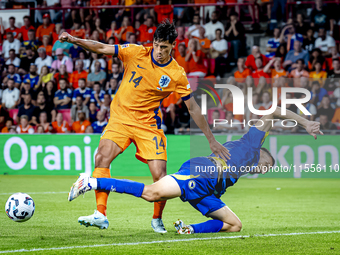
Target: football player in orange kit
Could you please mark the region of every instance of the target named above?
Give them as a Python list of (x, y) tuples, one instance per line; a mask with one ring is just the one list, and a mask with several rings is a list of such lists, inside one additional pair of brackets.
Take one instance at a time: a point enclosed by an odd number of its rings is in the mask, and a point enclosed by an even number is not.
[[(160, 105), (161, 101), (174, 91), (178, 93), (185, 103), (193, 119), (208, 139), (212, 152), (225, 160), (229, 159), (230, 153), (214, 137), (199, 106), (191, 95), (191, 89), (184, 70), (171, 56), (171, 51), (175, 47), (177, 34), (174, 24), (167, 20), (160, 24), (154, 34), (153, 47), (145, 47), (133, 44), (117, 45), (109, 45), (90, 40), (78, 39), (65, 32), (60, 35), (59, 41), (72, 43), (97, 54), (116, 55), (124, 62), (124, 76), (119, 89), (110, 106), (110, 120), (102, 134), (95, 160), (95, 169), (92, 174), (94, 178), (110, 178), (110, 163), (132, 143), (137, 147), (136, 158), (143, 162), (148, 164), (154, 183), (166, 175), (166, 163), (167, 159), (166, 144), (166, 138), (161, 128), (161, 120)], [(106, 215), (107, 201), (109, 192), (97, 190), (96, 195), (97, 209), (93, 215), (80, 217), (77, 221), (86, 226), (95, 226), (102, 229), (107, 229), (109, 225)], [(155, 232), (162, 233), (167, 232), (162, 221), (162, 212), (165, 205), (165, 201), (154, 202), (154, 213), (151, 225)]]

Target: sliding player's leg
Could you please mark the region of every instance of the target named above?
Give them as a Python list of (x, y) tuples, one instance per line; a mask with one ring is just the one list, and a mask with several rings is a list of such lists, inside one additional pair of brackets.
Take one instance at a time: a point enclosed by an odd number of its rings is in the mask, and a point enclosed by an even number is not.
[[(155, 232), (160, 233), (165, 233), (167, 232), (162, 221), (162, 213), (166, 203), (166, 200), (164, 200), (160, 201), (154, 202), (154, 211), (153, 218), (151, 222), (151, 225)], [(162, 177), (166, 176), (166, 161), (164, 160), (149, 160), (148, 163), (149, 168), (153, 178), (154, 183), (155, 182), (159, 181)]]
[(196, 224), (186, 225), (180, 220), (174, 223), (176, 229), (179, 234), (206, 233), (221, 232), (238, 232), (241, 230), (242, 226), (241, 222), (237, 216), (231, 211), (229, 207), (224, 204), (221, 200), (217, 198), (213, 195), (194, 201), (189, 201), (190, 204), (204, 215), (213, 219), (205, 222)]
[(174, 198), (181, 196), (181, 190), (178, 184), (175, 179), (170, 176), (166, 176), (157, 182), (150, 185), (146, 185), (142, 183), (129, 180), (122, 179), (108, 178), (94, 178), (89, 176), (85, 174), (81, 174), (77, 181), (72, 186), (70, 194), (73, 194), (69, 200), (72, 201), (80, 195), (92, 190), (99, 190), (105, 192), (112, 192), (123, 193), (135, 196), (136, 197), (140, 197), (149, 202), (162, 201)]

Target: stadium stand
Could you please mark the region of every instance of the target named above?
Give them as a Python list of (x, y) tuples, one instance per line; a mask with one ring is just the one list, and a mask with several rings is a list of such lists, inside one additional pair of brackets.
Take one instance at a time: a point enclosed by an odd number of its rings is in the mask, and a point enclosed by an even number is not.
[[(312, 118), (321, 120), (326, 130), (340, 130), (339, 118), (340, 106), (340, 54), (340, 22), (337, 13), (340, 7), (339, 1), (266, 1), (190, 0), (186, 1), (166, 0), (102, 0), (56, 1), (37, 0), (35, 9), (24, 2), (7, 1), (5, 8), (27, 8), (30, 12), (21, 21), (12, 16), (7, 21), (0, 19), (0, 103), (0, 132), (40, 133), (93, 132), (99, 133), (102, 125), (108, 121), (110, 101), (119, 89), (124, 71), (121, 61), (116, 57), (105, 56), (92, 53), (71, 44), (58, 42), (58, 35), (65, 31), (76, 37), (90, 39), (111, 44), (137, 43), (146, 46), (152, 46), (153, 34), (157, 26), (163, 19), (168, 18), (176, 24), (179, 34), (173, 56), (187, 72), (193, 92), (197, 89), (198, 78), (207, 78), (215, 82), (223, 78), (243, 89), (252, 86), (256, 93), (256, 107), (266, 109), (271, 106), (271, 92), (273, 87), (279, 87), (279, 93), (282, 87), (303, 87), (310, 90), (312, 97), (307, 106), (316, 114)], [(168, 100), (164, 100), (162, 106), (164, 130), (168, 133), (178, 133), (178, 130), (188, 130), (189, 121), (186, 106), (173, 94)], [(241, 120), (238, 116), (230, 116), (230, 99), (227, 95), (219, 107), (211, 105), (208, 111), (208, 119), (210, 125), (213, 114), (222, 118)], [(246, 119), (259, 117), (247, 114), (241, 117)], [(98, 110), (105, 113), (100, 115), (100, 120), (96, 119)], [(195, 61), (192, 56), (194, 51), (199, 60)], [(232, 129), (226, 128), (217, 131), (228, 132)], [(47, 111), (47, 119), (41, 114)], [(300, 128), (289, 132), (299, 132)], [(293, 99), (300, 96), (292, 94)]]

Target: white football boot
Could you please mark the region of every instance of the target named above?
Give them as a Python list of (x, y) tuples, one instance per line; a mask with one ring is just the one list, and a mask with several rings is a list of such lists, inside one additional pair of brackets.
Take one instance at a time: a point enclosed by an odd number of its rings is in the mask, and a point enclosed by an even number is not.
[(82, 173), (77, 180), (72, 186), (70, 191), (68, 195), (68, 200), (71, 201), (88, 191), (92, 190), (92, 187), (89, 182), (91, 177), (88, 175), (84, 173)]
[(193, 234), (194, 232), (193, 227), (189, 225), (185, 225), (182, 220), (179, 219), (179, 220), (173, 223), (176, 230), (178, 234)]
[(80, 225), (85, 225), (86, 227), (91, 226), (97, 227), (101, 229), (107, 229), (109, 226), (109, 222), (106, 216), (105, 216), (101, 213), (99, 211), (95, 210), (94, 214), (87, 216), (82, 216), (78, 218), (78, 223), (79, 221)]
[(167, 230), (165, 228), (161, 218), (156, 218), (158, 219), (152, 219), (151, 224), (151, 225), (153, 229), (156, 233), (167, 233)]

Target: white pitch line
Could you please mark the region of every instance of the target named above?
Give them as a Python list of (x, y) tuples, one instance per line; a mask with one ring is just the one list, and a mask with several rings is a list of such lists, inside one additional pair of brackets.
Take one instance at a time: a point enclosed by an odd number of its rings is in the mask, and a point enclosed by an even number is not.
[[(26, 193), (30, 195), (33, 194), (60, 194), (69, 193), (66, 191), (62, 191), (60, 192), (20, 192), (22, 193)], [(11, 195), (15, 193), (17, 192), (15, 192), (13, 193), (0, 193), (0, 195)]]
[(340, 233), (340, 229), (339, 231), (324, 231), (316, 232), (294, 233), (271, 234), (258, 235), (260, 234), (251, 235), (247, 235), (243, 236), (244, 235), (232, 236), (225, 236), (202, 238), (197, 238), (179, 239), (169, 240), (153, 241), (145, 242), (123, 243), (100, 244), (94, 245), (74, 246), (43, 248), (24, 249), (16, 250), (0, 251), (0, 254), (8, 253), (27, 252), (47, 251), (56, 250), (65, 250), (69, 249), (88, 248), (101, 247), (114, 246), (126, 246), (141, 245), (150, 244), (169, 243), (180, 242), (197, 241), (206, 240), (229, 239), (243, 238), (258, 237), (268, 237), (285, 236), (306, 235), (319, 234), (323, 234)]

